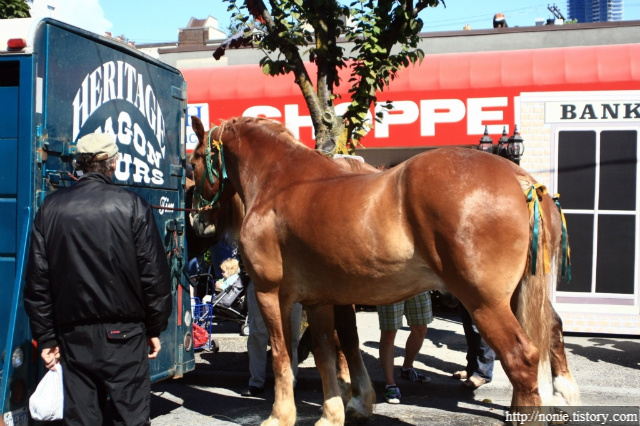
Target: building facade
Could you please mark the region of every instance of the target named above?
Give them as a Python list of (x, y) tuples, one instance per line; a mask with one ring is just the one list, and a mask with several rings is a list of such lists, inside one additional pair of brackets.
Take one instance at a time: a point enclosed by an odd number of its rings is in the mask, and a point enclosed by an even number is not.
[[(640, 124), (640, 45), (638, 41), (639, 21), (585, 23), (427, 33), (421, 34), (420, 47), (427, 53), (422, 65), (407, 68), (383, 95), (394, 102), (394, 112), (375, 124), (357, 152), (370, 164), (395, 165), (420, 152), (448, 144), (476, 148), (486, 126), (495, 144), (504, 130), (511, 136), (516, 124), (527, 148), (520, 164), (553, 193), (560, 193), (569, 228), (573, 278), (551, 288), (552, 302), (563, 320), (565, 331), (640, 335)], [(228, 49), (218, 61), (211, 56), (222, 41), (208, 40), (199, 45), (181, 42), (159, 46), (145, 46), (166, 62), (179, 68), (187, 80), (188, 115), (198, 115), (206, 125), (235, 116), (261, 116), (284, 122), (300, 141), (312, 147), (314, 143), (313, 127), (305, 101), (291, 76), (266, 77), (257, 64), (265, 53), (255, 48)], [(193, 149), (194, 136), (187, 127), (187, 149)], [(347, 52), (352, 46), (342, 41)]]
[[(640, 335), (640, 74), (640, 45), (637, 37), (640, 21), (622, 21), (584, 24), (424, 33), (420, 46), (427, 54), (422, 64), (404, 69), (385, 92), (384, 99), (393, 100), (394, 111), (375, 123), (357, 153), (371, 164), (394, 165), (422, 151), (446, 145), (466, 146), (475, 149), (486, 125), (495, 144), (504, 131), (511, 136), (517, 126), (526, 148), (520, 165), (553, 193), (560, 193), (570, 237), (573, 278), (551, 288), (552, 304), (563, 319), (565, 331)], [(229, 49), (219, 62), (211, 57), (216, 43), (198, 48), (179, 46), (159, 50), (168, 58), (187, 53), (199, 57), (190, 69), (179, 65), (187, 83), (188, 115), (198, 115), (206, 125), (238, 115), (266, 117), (283, 122), (301, 142), (314, 147), (313, 129), (307, 106), (291, 76), (266, 77), (257, 64), (264, 53), (252, 48)], [(337, 114), (348, 102), (345, 88), (342, 103), (335, 104)], [(188, 129), (187, 150), (193, 145)], [(340, 76), (344, 82), (350, 77), (345, 74)]]
[(575, 20), (579, 23), (600, 22), (619, 21), (623, 20), (623, 0), (568, 0), (567, 4), (568, 14), (568, 19)]

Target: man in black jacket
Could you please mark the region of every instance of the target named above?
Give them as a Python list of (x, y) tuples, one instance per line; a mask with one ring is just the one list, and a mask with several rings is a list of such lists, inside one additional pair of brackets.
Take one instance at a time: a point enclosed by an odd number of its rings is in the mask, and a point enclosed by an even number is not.
[(118, 151), (113, 135), (95, 133), (82, 137), (77, 143), (76, 167), (83, 172), (77, 183), (68, 188), (57, 190), (45, 199), (34, 220), (24, 300), (33, 336), (37, 341), (46, 367), (51, 369), (60, 361), (64, 371), (64, 425), (102, 425), (105, 417), (119, 425), (138, 426), (149, 424), (150, 379), (148, 358), (156, 358), (161, 348), (159, 335), (167, 326), (172, 307), (169, 268), (161, 238), (150, 205), (136, 194), (113, 184), (111, 178), (115, 170)]

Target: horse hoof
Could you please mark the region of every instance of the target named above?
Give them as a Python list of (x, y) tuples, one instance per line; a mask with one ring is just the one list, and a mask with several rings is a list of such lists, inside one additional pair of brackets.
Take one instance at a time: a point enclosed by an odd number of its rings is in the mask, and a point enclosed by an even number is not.
[(295, 418), (291, 424), (286, 423), (284, 420), (282, 421), (277, 418), (270, 416), (268, 419), (261, 423), (261, 426), (293, 426), (295, 423)]
[(345, 411), (345, 424), (352, 425), (358, 425), (366, 423), (370, 418), (372, 416), (372, 412), (368, 412), (361, 406), (357, 406), (354, 404), (348, 404)]

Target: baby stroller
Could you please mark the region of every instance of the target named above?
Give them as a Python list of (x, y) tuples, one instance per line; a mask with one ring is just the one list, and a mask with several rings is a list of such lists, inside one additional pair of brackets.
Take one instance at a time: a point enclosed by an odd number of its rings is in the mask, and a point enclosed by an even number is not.
[(202, 309), (202, 312), (208, 312), (210, 316), (207, 321), (210, 323), (229, 321), (240, 324), (240, 335), (247, 336), (249, 331), (246, 300), (246, 290), (249, 280), (247, 274), (241, 273), (235, 281), (222, 291), (216, 294), (214, 291), (214, 278), (212, 274), (198, 271), (198, 274), (190, 276), (189, 279), (194, 287), (200, 289), (205, 294), (200, 299), (203, 305), (207, 305), (211, 307), (210, 309)]
[(222, 321), (232, 321), (240, 324), (240, 335), (247, 336), (249, 332), (246, 297), (246, 289), (249, 283), (248, 276), (241, 273), (234, 282), (218, 294), (210, 301), (213, 308), (213, 318)]

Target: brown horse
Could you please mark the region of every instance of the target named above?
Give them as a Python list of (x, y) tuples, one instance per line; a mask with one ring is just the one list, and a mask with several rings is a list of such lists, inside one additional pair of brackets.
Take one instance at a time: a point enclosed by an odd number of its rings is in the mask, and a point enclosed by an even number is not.
[[(225, 121), (205, 138), (201, 123), (193, 127), (201, 139), (194, 153), (195, 206), (211, 205), (199, 215), (200, 226), (214, 223), (217, 207), (238, 192), (247, 210), (239, 234), (240, 249), (245, 265), (255, 284), (257, 300), (271, 336), (275, 382), (275, 401), (271, 416), (262, 425), (293, 426), (296, 417), (290, 361), (290, 323), (281, 319), (290, 317), (292, 304), (297, 301), (306, 306), (317, 349), (314, 353), (323, 383), (324, 399), (323, 414), (317, 425), (343, 425), (345, 417), (343, 400), (336, 380), (333, 305), (365, 304), (370, 306), (398, 302), (430, 288), (454, 294), (467, 308), (484, 339), (495, 349), (513, 386), (512, 410), (533, 414), (543, 402), (540, 395), (554, 397), (560, 406), (579, 404), (578, 389), (566, 363), (560, 322), (549, 301), (547, 292), (555, 282), (562, 257), (563, 220), (553, 201), (527, 172), (503, 158), (467, 149), (444, 148), (421, 154), (383, 173), (349, 171), (300, 143), (280, 124), (265, 119), (239, 118)], [(350, 371), (353, 392), (347, 408), (365, 418), (370, 417), (375, 398), (361, 358), (343, 344)], [(541, 385), (551, 375), (554, 387)], [(355, 322), (345, 327), (354, 334)]]

